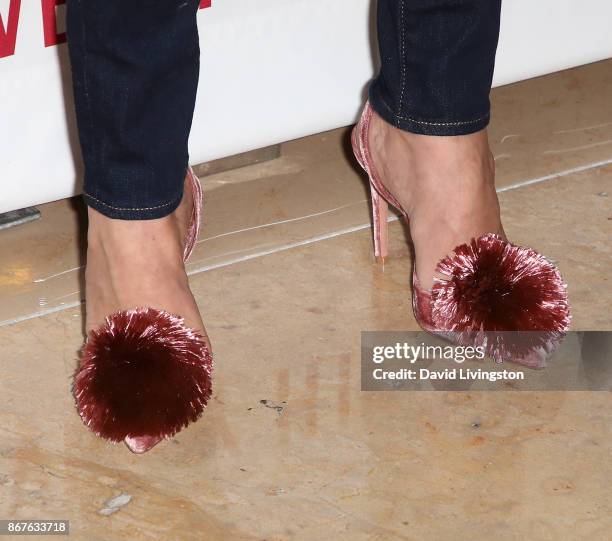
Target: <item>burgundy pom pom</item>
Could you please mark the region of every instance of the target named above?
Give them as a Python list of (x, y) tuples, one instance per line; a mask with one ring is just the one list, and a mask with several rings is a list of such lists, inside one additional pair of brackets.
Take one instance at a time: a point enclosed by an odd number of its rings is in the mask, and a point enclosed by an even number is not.
[(80, 366), (75, 376), (73, 391), (81, 418), (95, 433), (117, 443), (127, 437), (171, 437), (201, 415), (211, 395), (212, 357), (201, 335), (185, 326), (182, 319), (160, 310), (145, 308), (118, 312), (108, 317), (105, 324), (90, 332), (82, 352)]
[(455, 248), (454, 253), (440, 261), (436, 270), (448, 279), (434, 279), (432, 291), (432, 319), (436, 329), (452, 331), (453, 340), (461, 343), (474, 342), (484, 346), (488, 354), (498, 361), (524, 359), (523, 365), (543, 366), (542, 354), (551, 350), (569, 328), (570, 316), (565, 285), (556, 267), (540, 254), (528, 248), (516, 246), (493, 234), (487, 234)]

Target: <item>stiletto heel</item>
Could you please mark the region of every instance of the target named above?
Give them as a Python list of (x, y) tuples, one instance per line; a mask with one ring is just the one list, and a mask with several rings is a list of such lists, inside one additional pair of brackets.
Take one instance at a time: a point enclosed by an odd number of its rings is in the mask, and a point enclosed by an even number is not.
[(374, 186), (370, 183), (373, 224), (374, 254), (377, 260), (381, 262), (383, 266), (388, 255), (388, 204), (386, 200), (379, 195)]
[(388, 255), (388, 204), (393, 205), (407, 220), (407, 214), (393, 195), (388, 192), (380, 180), (372, 165), (367, 138), (372, 111), (368, 103), (366, 103), (362, 117), (351, 133), (351, 143), (354, 154), (358, 162), (368, 175), (370, 186), (372, 210), (374, 250), (375, 256), (383, 265)]
[[(132, 452), (141, 454), (149, 450), (162, 440), (173, 436), (201, 415), (212, 393), (212, 356), (204, 339), (199, 333), (185, 326), (183, 318), (158, 309), (148, 308), (137, 308), (117, 312), (107, 317), (105, 324), (89, 332), (81, 354), (80, 363), (74, 378), (73, 391), (78, 412), (86, 425), (99, 436), (114, 442), (123, 441)], [(192, 169), (187, 169), (187, 185), (193, 195), (193, 208), (184, 243), (183, 261), (187, 261), (195, 247), (200, 225), (202, 202), (201, 184)]]
[[(495, 234), (487, 233), (457, 247), (437, 264), (436, 273), (447, 278), (434, 278), (434, 286), (429, 290), (422, 289), (414, 265), (412, 274), (413, 290), (412, 304), (416, 320), (424, 330), (463, 345), (481, 345), (495, 361), (510, 360), (534, 368), (545, 366), (545, 354), (551, 350), (569, 328), (570, 313), (565, 284), (557, 268), (543, 256), (531, 249), (514, 245)], [(375, 255), (383, 260), (388, 254), (388, 236), (387, 209), (389, 203), (408, 219), (407, 213), (395, 197), (386, 189), (375, 169), (369, 147), (369, 126), (374, 112), (367, 101), (360, 119), (351, 134), (352, 149), (358, 162), (369, 177), (372, 198), (374, 245)], [(520, 340), (510, 343), (506, 336), (521, 330), (523, 334)], [(530, 338), (523, 337), (530, 331)]]

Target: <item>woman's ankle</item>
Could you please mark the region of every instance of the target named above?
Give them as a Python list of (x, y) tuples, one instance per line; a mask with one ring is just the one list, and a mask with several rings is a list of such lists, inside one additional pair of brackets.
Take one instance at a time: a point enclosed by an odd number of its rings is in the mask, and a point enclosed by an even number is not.
[(472, 237), (487, 233), (496, 233), (503, 236), (497, 196), (494, 184), (494, 162), (489, 148), (486, 130), (474, 134), (452, 137), (424, 136), (402, 131), (385, 123), (380, 117), (374, 116), (370, 128), (370, 148), (374, 166), (385, 187), (394, 195), (408, 215), (410, 222), (410, 230), (417, 257), (416, 263), (417, 273), (423, 286), (429, 289), (433, 279), (437, 262), (459, 245), (469, 241)]
[(182, 247), (191, 216), (193, 204), (193, 199), (191, 190), (185, 188), (180, 205), (170, 214), (161, 218), (146, 220), (123, 220), (108, 217), (88, 206), (88, 244), (93, 247), (112, 246), (122, 247), (134, 242), (147, 242), (156, 240), (180, 245)]
[(413, 198), (442, 186), (446, 189), (456, 187), (460, 181), (463, 189), (474, 190), (494, 186), (495, 164), (489, 145), (487, 131), (483, 130), (469, 135), (453, 136), (426, 136), (403, 131), (389, 124), (374, 112), (372, 119), (369, 137), (370, 146), (375, 166), (385, 185), (400, 201), (410, 216), (413, 210), (413, 201), (407, 199), (409, 192), (414, 192)]

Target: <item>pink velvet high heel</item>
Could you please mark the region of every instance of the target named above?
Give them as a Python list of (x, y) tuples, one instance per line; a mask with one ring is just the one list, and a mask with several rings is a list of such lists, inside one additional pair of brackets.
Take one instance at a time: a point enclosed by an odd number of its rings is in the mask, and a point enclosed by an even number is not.
[[(569, 328), (570, 316), (565, 285), (557, 268), (542, 255), (528, 248), (517, 246), (490, 232), (455, 248), (452, 253), (437, 264), (436, 271), (447, 278), (435, 278), (433, 286), (429, 291), (421, 287), (414, 265), (412, 276), (412, 301), (415, 318), (423, 329), (463, 345), (480, 345), (497, 361), (509, 360), (533, 368), (542, 368), (545, 364), (546, 356), (555, 346)], [(354, 156), (369, 176), (373, 219), (374, 252), (377, 259), (384, 261), (388, 254), (388, 203), (396, 208), (407, 221), (409, 216), (397, 200), (385, 187), (375, 169), (369, 147), (368, 134), (373, 111), (370, 104), (366, 103), (360, 120), (353, 130), (351, 139)]]
[[(79, 414), (86, 425), (99, 436), (114, 442), (123, 441), (133, 453), (145, 453), (165, 438), (169, 438), (200, 417), (211, 395), (212, 356), (204, 339), (199, 333), (185, 326), (182, 318), (162, 310), (150, 308), (137, 308), (117, 312), (107, 317), (103, 325), (90, 331), (81, 353), (79, 367), (74, 377), (73, 392)], [(193, 208), (185, 240), (183, 258), (186, 263), (194, 250), (200, 227), (202, 203), (202, 188), (199, 180), (190, 167), (187, 173), (188, 186), (193, 195)]]

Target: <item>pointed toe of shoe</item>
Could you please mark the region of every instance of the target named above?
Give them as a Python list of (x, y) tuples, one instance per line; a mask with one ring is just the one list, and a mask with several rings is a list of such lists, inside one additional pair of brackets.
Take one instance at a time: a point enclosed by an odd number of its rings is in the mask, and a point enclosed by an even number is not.
[(185, 326), (182, 318), (157, 309), (145, 308), (117, 312), (107, 318), (105, 325), (91, 331), (81, 354), (80, 365), (74, 377), (73, 392), (78, 412), (85, 424), (97, 435), (115, 442), (124, 441), (134, 453), (145, 453), (162, 439), (171, 437), (201, 416), (212, 392), (212, 358), (204, 338), (196, 331)]
[(124, 441), (129, 450), (136, 454), (141, 454), (145, 453), (151, 449), (163, 439), (161, 437), (151, 436), (141, 436), (139, 437), (126, 437)]

